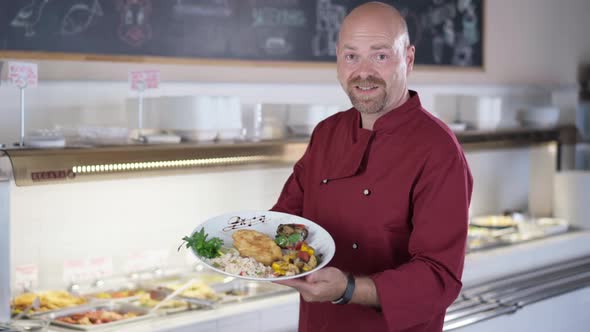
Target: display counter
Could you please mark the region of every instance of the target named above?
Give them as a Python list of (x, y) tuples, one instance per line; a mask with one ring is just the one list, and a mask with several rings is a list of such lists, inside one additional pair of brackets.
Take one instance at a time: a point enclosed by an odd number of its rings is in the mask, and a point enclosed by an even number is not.
[[(148, 252), (157, 252), (158, 260), (150, 268), (195, 264), (185, 253), (176, 251), (182, 237), (189, 234), (206, 218), (231, 210), (267, 209), (273, 204), (291, 170), (291, 165), (305, 150), (306, 142), (296, 141), (201, 146), (195, 145), (123, 147), (45, 150), (11, 149), (0, 151), (0, 321), (8, 321), (10, 314), (10, 299), (24, 290), (15, 273), (17, 267), (34, 264), (39, 276), (30, 286), (34, 289), (68, 289), (76, 282), (96, 283), (97, 276), (82, 276), (66, 272), (65, 268), (73, 262), (86, 262), (96, 256), (111, 262), (109, 274), (130, 275), (138, 262), (132, 259)], [(241, 331), (295, 331), (297, 324), (299, 294), (291, 292), (240, 302), (226, 303), (214, 309), (198, 310), (156, 317), (126, 325), (124, 331), (226, 331), (237, 329)], [(520, 243), (505, 243), (501, 246), (470, 251), (467, 255), (463, 279), (465, 289), (524, 271), (589, 255), (590, 232), (575, 230), (567, 233)], [(472, 147), (480, 143), (488, 147), (497, 143), (542, 144), (560, 142), (558, 129), (484, 134), (463, 134), (463, 143)], [(512, 317), (516, 317), (527, 308), (519, 308)], [(51, 326), (51, 331), (63, 331), (63, 328)], [(572, 291), (568, 295), (577, 295), (580, 291)], [(468, 326), (483, 326), (478, 323)]]
[[(590, 231), (575, 231), (549, 238), (500, 248), (489, 249), (467, 254), (463, 279), (464, 285), (461, 294), (448, 311), (444, 330), (470, 332), (490, 331), (508, 322), (513, 326), (537, 326), (536, 331), (554, 331), (557, 324), (566, 324), (570, 330), (579, 330), (588, 323), (589, 318), (582, 316), (573, 317), (571, 312), (581, 308), (572, 304), (584, 302), (590, 289), (590, 247), (586, 246), (590, 238)], [(94, 328), (95, 331), (177, 331), (228, 331), (232, 330), (249, 331), (297, 331), (299, 295), (292, 290), (251, 300), (224, 304), (217, 308), (192, 311), (170, 315), (158, 316), (142, 321), (111, 328)], [(54, 326), (48, 330), (64, 332), (73, 330)], [(544, 312), (544, 315), (530, 316), (535, 312)]]

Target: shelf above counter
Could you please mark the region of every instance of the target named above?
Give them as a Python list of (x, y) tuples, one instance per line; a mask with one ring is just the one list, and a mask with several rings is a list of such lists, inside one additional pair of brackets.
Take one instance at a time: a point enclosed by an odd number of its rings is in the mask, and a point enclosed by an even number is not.
[[(169, 144), (135, 144), (115, 146), (73, 147), (50, 149), (36, 149), (15, 147), (0, 150), (0, 158), (8, 159), (10, 162), (0, 162), (0, 174), (12, 175), (17, 185), (22, 186), (136, 177), (152, 176), (200, 172), (225, 171), (229, 169), (257, 167), (290, 167), (303, 155), (308, 143), (308, 138), (293, 138), (286, 140), (255, 142), (224, 142), (203, 144), (191, 143)], [(468, 131), (455, 133), (465, 150), (509, 148), (531, 146), (550, 143), (563, 144), (575, 144), (577, 135), (577, 131), (574, 125), (549, 129), (521, 129), (494, 131)]]
[(479, 131), (471, 130), (455, 133), (458, 139), (465, 149), (498, 148), (528, 146), (553, 142), (560, 144), (576, 144), (578, 136), (578, 131), (576, 127), (571, 125), (554, 128), (528, 128), (506, 129), (490, 131)]

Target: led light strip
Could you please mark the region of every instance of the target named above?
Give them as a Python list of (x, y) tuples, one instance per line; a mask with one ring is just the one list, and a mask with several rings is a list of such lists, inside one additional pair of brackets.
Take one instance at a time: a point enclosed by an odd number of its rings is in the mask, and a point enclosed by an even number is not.
[(105, 173), (131, 171), (157, 169), (193, 167), (199, 167), (225, 165), (238, 164), (257, 162), (267, 162), (280, 160), (280, 156), (253, 155), (253, 156), (222, 157), (218, 158), (192, 159), (180, 160), (144, 162), (109, 164), (90, 165), (80, 166), (78, 165), (71, 168), (74, 173), (79, 175), (97, 173)]

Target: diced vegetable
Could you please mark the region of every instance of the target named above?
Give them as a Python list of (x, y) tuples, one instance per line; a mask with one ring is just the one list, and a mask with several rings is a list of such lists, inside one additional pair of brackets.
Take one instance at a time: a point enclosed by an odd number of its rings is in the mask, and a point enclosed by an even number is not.
[(300, 251), (297, 253), (297, 257), (301, 259), (302, 261), (307, 262), (310, 260), (310, 254), (304, 251)]

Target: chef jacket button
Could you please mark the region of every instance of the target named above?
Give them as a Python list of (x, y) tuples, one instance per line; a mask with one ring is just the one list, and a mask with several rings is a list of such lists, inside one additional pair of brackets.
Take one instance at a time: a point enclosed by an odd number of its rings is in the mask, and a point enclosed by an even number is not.
[(363, 195), (367, 196), (371, 194), (371, 191), (368, 189), (364, 189), (363, 194)]
[(327, 179), (323, 179), (322, 182), (323, 184), (327, 184), (329, 180)]
[(358, 244), (357, 243), (353, 243), (352, 246), (353, 249), (357, 249), (358, 248)]

